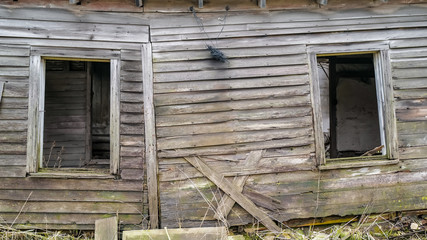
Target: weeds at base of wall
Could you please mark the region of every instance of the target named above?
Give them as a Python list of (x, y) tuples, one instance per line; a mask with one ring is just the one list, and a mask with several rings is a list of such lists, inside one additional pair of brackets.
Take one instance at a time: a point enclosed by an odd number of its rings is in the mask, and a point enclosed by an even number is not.
[(77, 230), (67, 231), (52, 231), (37, 229), (23, 230), (19, 230), (8, 226), (0, 225), (0, 240), (85, 240), (94, 239), (94, 235), (93, 231), (81, 231)]
[(390, 240), (427, 240), (427, 214), (398, 216), (392, 219), (387, 218), (382, 215), (372, 215), (361, 216), (355, 221), (350, 221), (346, 223), (312, 227), (289, 228), (285, 228), (279, 235), (275, 235), (268, 231), (251, 228), (244, 229), (245, 240), (311, 240), (381, 240), (385, 239)]

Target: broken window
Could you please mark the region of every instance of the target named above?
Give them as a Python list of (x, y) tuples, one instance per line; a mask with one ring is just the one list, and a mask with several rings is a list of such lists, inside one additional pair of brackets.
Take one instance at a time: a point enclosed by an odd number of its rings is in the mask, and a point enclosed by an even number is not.
[(380, 86), (375, 78), (374, 54), (348, 54), (350, 55), (317, 56), (317, 65), (320, 95), (320, 105), (322, 120), (322, 126), (324, 138), (325, 158), (340, 158), (379, 155), (385, 155), (385, 135), (383, 125), (381, 105), (378, 96), (380, 96), (378, 87)]
[(72, 61), (58, 60), (46, 60), (45, 72), (43, 148), (42, 168), (76, 168), (80, 167), (103, 168), (110, 168), (110, 158), (110, 62), (102, 62)]

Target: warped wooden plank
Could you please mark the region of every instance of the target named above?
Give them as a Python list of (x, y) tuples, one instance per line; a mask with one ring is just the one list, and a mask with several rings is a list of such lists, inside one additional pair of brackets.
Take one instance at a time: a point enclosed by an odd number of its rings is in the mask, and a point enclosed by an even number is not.
[(1, 189), (8, 189), (12, 190), (23, 189), (32, 190), (36, 189), (45, 190), (63, 190), (68, 191), (77, 190), (100, 191), (132, 191), (139, 192), (143, 191), (141, 181), (130, 181), (107, 179), (99, 179), (95, 180), (91, 179), (56, 179), (53, 182), (52, 179), (44, 178), (36, 178), (30, 177), (28, 178), (19, 179), (9, 178), (1, 178), (0, 185)]
[(308, 106), (310, 103), (310, 95), (304, 95), (302, 96), (292, 96), (280, 98), (273, 98), (249, 100), (242, 100), (219, 102), (197, 103), (190, 104), (186, 104), (163, 106), (157, 106), (156, 111), (157, 116), (168, 115), (185, 114), (200, 113), (219, 112), (237, 110), (245, 110), (258, 109), (273, 108), (296, 107)]
[[(269, 35), (269, 36), (280, 35), (288, 35), (310, 33), (320, 33), (337, 32), (348, 31), (350, 27), (352, 31), (357, 32), (357, 31), (380, 30), (387, 28), (388, 29), (398, 29), (404, 27), (425, 27), (426, 25), (425, 21), (421, 21), (419, 22), (397, 23), (383, 23), (379, 24), (359, 25), (358, 24), (349, 26), (348, 25), (340, 26), (319, 26), (302, 28), (284, 29), (262, 29), (255, 31), (249, 29), (244, 31), (222, 32), (221, 37), (222, 38), (241, 37), (245, 37), (249, 36), (253, 37)], [(163, 36), (152, 36), (152, 42), (171, 41), (179, 41), (186, 40), (205, 39), (207, 34), (198, 32), (200, 33), (188, 34), (165, 35)]]
[(409, 100), (401, 100), (395, 101), (395, 105), (394, 103), (396, 109), (404, 109), (427, 108), (427, 99), (411, 99)]
[[(360, 32), (356, 31), (348, 32), (350, 31), (327, 33), (322, 33), (316, 34), (316, 38), (303, 34), (295, 35), (271, 36), (267, 42), (265, 38), (244, 37), (237, 39), (218, 39), (217, 44), (221, 49), (230, 48), (239, 48), (242, 46), (270, 46), (291, 45), (299, 44), (308, 42), (308, 38), (310, 44), (331, 44), (354, 43), (354, 39), (358, 39), (359, 42), (365, 42), (382, 41), (390, 39), (397, 39), (420, 38), (426, 37), (427, 33), (422, 29), (405, 29), (404, 31), (397, 29), (382, 30), (382, 34), (378, 35), (378, 31), (366, 31)], [(205, 41), (195, 40), (191, 41), (154, 42), (152, 43), (154, 52), (170, 51), (170, 49), (176, 50), (174, 51), (191, 49), (195, 50), (206, 49)]]
[(250, 120), (273, 119), (291, 117), (299, 117), (306, 116), (311, 114), (311, 107), (285, 107), (283, 108), (269, 108), (263, 109), (241, 110), (229, 111), (221, 112), (203, 113), (185, 114), (181, 114), (161, 116), (157, 116), (156, 121), (156, 127), (171, 126), (184, 125), (199, 124), (221, 122), (229, 121), (234, 120)]
[[(121, 213), (128, 214), (136, 214), (141, 212), (141, 203), (131, 203), (109, 202), (111, 203), (106, 202), (99, 204), (95, 202), (52, 202), (46, 201), (34, 202), (30, 201), (31, 204), (28, 204), (23, 208), (26, 213), (85, 213), (89, 214), (92, 213), (117, 213), (117, 211)], [(18, 201), (2, 200), (0, 203), (0, 208), (4, 212), (19, 212), (23, 205), (26, 200)]]
[(203, 124), (191, 125), (177, 126), (165, 127), (157, 128), (157, 136), (160, 138), (165, 137), (178, 136), (200, 134), (212, 133), (225, 132), (236, 132), (249, 131), (268, 130), (289, 128), (293, 128), (306, 127), (311, 126), (312, 122), (311, 116), (306, 116), (304, 117), (292, 118), (272, 119), (252, 121), (241, 121), (235, 120), (221, 123)]
[(228, 63), (226, 64), (213, 60), (211, 56), (207, 56), (205, 60), (195, 61), (191, 55), (187, 58), (193, 60), (192, 62), (187, 61), (173, 62), (169, 60), (168, 62), (156, 62), (153, 67), (153, 71), (156, 73), (171, 72), (186, 71), (205, 70), (219, 70), (238, 68), (264, 67), (271, 66), (297, 65), (306, 63), (306, 56), (303, 54), (298, 55), (272, 56), (264, 56), (263, 57), (264, 53), (260, 53), (260, 55), (255, 57), (247, 58), (249, 57), (241, 58), (232, 58), (227, 52), (223, 52), (225, 53), (228, 59)]
[(198, 81), (218, 79), (250, 78), (254, 77), (277, 76), (284, 76), (289, 75), (304, 74), (308, 73), (308, 69), (306, 65), (294, 65), (290, 66), (281, 66), (267, 67), (247, 69), (242, 68), (234, 69), (226, 69), (223, 71), (219, 72), (215, 70), (206, 70), (201, 72), (197, 71), (165, 73), (159, 73), (154, 76), (154, 82), (167, 82), (188, 81), (192, 81), (196, 80)]
[(218, 155), (231, 154), (244, 151), (248, 151), (262, 149), (273, 149), (287, 147), (301, 146), (305, 146), (313, 143), (313, 136), (305, 136), (303, 137), (287, 139), (277, 139), (268, 141), (247, 143), (235, 144), (216, 146), (210, 146), (204, 147), (179, 149), (167, 150), (162, 150), (158, 152), (158, 157), (164, 158), (179, 157), (195, 155)]
[[(209, 161), (209, 163), (215, 165), (215, 169), (223, 175), (228, 177), (252, 175), (262, 175), (274, 173), (278, 173), (308, 170), (312, 170), (313, 168), (314, 159), (313, 154), (309, 153), (308, 154), (280, 157), (262, 158), (259, 162), (258, 166), (253, 166), (242, 168), (243, 160), (235, 163), (228, 163), (224, 161)], [(187, 162), (180, 165), (174, 164), (167, 164), (163, 163), (159, 168), (159, 173), (160, 181), (165, 182), (171, 181), (184, 180), (187, 178), (196, 178), (203, 177), (203, 175), (195, 169), (190, 166)], [(184, 172), (177, 172), (175, 168), (179, 167)], [(162, 160), (163, 162), (167, 162), (167, 160)]]
[[(234, 58), (241, 58), (275, 56), (289, 55), (300, 54), (305, 54), (305, 45), (293, 45), (289, 46), (282, 42), (277, 44), (278, 46), (273, 46), (265, 44), (252, 46), (252, 44), (244, 44), (237, 46), (233, 46), (230, 48), (221, 46), (221, 49), (226, 52), (227, 57)], [(212, 58), (207, 50), (205, 46), (201, 48), (176, 49), (172, 52), (168, 49), (162, 49), (162, 51), (155, 50), (153, 53), (155, 67), (157, 63), (163, 62), (180, 61), (185, 61), (189, 59), (196, 60), (207, 60)]]
[(420, 108), (416, 109), (400, 109), (396, 110), (396, 116), (398, 121), (423, 121), (427, 120), (427, 108), (423, 109), (424, 108)]
[[(16, 214), (18, 213), (1, 213), (3, 219), (8, 223), (12, 223), (15, 219), (15, 223), (18, 227), (22, 227), (30, 221), (33, 228), (35, 228), (33, 224), (38, 225), (42, 228), (48, 224), (54, 229), (77, 229), (83, 225), (85, 229), (93, 231), (95, 220), (116, 215), (116, 213), (99, 214), (99, 213), (90, 214), (78, 213), (69, 213), (65, 214), (51, 213), (29, 213), (21, 214), (19, 218), (16, 219)], [(119, 214), (122, 223), (129, 224), (137, 224), (141, 222), (141, 215), (137, 214)], [(61, 225), (66, 225), (62, 228)], [(76, 226), (73, 228), (72, 226)]]
[(427, 145), (427, 134), (423, 133), (419, 133), (421, 134), (400, 135), (399, 138), (399, 146), (404, 147), (411, 147), (422, 146)]
[(393, 80), (393, 85), (394, 89), (401, 90), (399, 89), (405, 90), (416, 89), (427, 88), (427, 82), (425, 78), (409, 78), (407, 79), (401, 79), (394, 81)]
[(396, 68), (392, 70), (392, 73), (393, 77), (401, 79), (414, 78), (423, 78), (427, 77), (427, 69), (423, 68), (414, 68), (396, 69)]
[(214, 80), (210, 80), (203, 81), (203, 85), (198, 81), (177, 82), (159, 83), (154, 84), (154, 93), (165, 93), (186, 92), (199, 91), (222, 90), (241, 89), (243, 88), (248, 89), (252, 88), (275, 87), (289, 86), (304, 85), (309, 83), (308, 76), (306, 73), (301, 75), (292, 75), (276, 77), (263, 77), (240, 79), (230, 79), (218, 81)]
[[(404, 14), (372, 15), (361, 15), (365, 13), (358, 12), (358, 17), (354, 17), (347, 15), (340, 15), (338, 12), (336, 16), (327, 15), (329, 16), (312, 15), (300, 12), (296, 13), (286, 13), (277, 11), (268, 15), (251, 15), (251, 22), (248, 21), (247, 15), (240, 15), (230, 16), (227, 20), (227, 28), (222, 31), (236, 31), (249, 29), (253, 30), (260, 29), (277, 29), (298, 28), (311, 27), (313, 22), (320, 26), (337, 26), (360, 25), (369, 25), (373, 23), (411, 22), (426, 21), (426, 14), (413, 15)], [(171, 26), (171, 23), (160, 19), (154, 19), (152, 23), (152, 35), (159, 35), (196, 33), (200, 31), (194, 20), (190, 18), (180, 17), (179, 26)], [(222, 27), (221, 21), (215, 18), (208, 18), (203, 20), (206, 33), (219, 33)]]
[(423, 67), (427, 67), (427, 62), (426, 64), (427, 59), (426, 57), (422, 57), (420, 58), (403, 59), (399, 59), (397, 60), (393, 59), (391, 62), (391, 66), (394, 68), (412, 68)]
[(156, 136), (155, 129), (156, 127), (153, 96), (153, 84), (152, 59), (152, 48), (150, 43), (141, 45), (142, 66), (143, 94), (144, 109), (145, 145), (147, 172), (148, 203), (150, 218), (150, 227), (154, 229), (159, 227), (159, 208), (158, 181), (157, 177), (158, 173), (158, 166), (156, 152), (157, 152), (156, 143)]
[(278, 129), (259, 131), (232, 132), (204, 134), (198, 135), (189, 135), (172, 137), (162, 138), (158, 138), (157, 144), (158, 150), (172, 149), (189, 148), (193, 147), (214, 146), (232, 144), (267, 141), (276, 139), (280, 138), (284, 139), (289, 138), (295, 138), (305, 136), (312, 135), (312, 127), (304, 127), (306, 128), (284, 129)]
[(400, 49), (396, 50), (391, 50), (390, 55), (391, 59), (405, 59), (410, 60), (413, 58), (427, 57), (427, 49), (424, 45), (423, 47), (413, 48)]
[(34, 20), (2, 19), (0, 19), (0, 28), (3, 28), (2, 36), (7, 37), (38, 38), (85, 40), (113, 41), (122, 42), (148, 42), (148, 27), (146, 26), (131, 25), (105, 24), (80, 23), (76, 22), (72, 23), (68, 22), (49, 22)]
[(199, 103), (214, 102), (236, 100), (244, 100), (251, 99), (284, 97), (288, 97), (305, 95), (309, 93), (309, 85), (302, 85), (300, 86), (291, 86), (270, 88), (266, 88), (230, 90), (226, 90), (203, 92), (194, 92), (172, 93), (156, 94), (154, 101), (155, 101), (156, 106), (173, 105), (191, 103)]
[(241, 193), (237, 191), (235, 186), (226, 179), (225, 179), (223, 175), (215, 171), (205, 163), (202, 159), (195, 157), (186, 157), (185, 159), (206, 176), (210, 180), (218, 186), (222, 190), (259, 221), (271, 231), (277, 233), (281, 231), (281, 228), (276, 225), (271, 219), (268, 215), (258, 208), (254, 203)]
[[(218, 204), (214, 217), (215, 218), (219, 220), (224, 219), (226, 219), (232, 208), (235, 203), (235, 201), (227, 195), (224, 195)], [(262, 149), (257, 151), (251, 151), (245, 161), (245, 167), (257, 166), (258, 161), (261, 159), (263, 153)], [(236, 191), (242, 192), (245, 184), (249, 176), (238, 176), (240, 177), (236, 177), (233, 181), (233, 185), (237, 187)]]
[(414, 99), (420, 99), (427, 98), (427, 91), (424, 90), (426, 89), (410, 89), (406, 90), (395, 90), (394, 93), (394, 97), (398, 98), (399, 100)]

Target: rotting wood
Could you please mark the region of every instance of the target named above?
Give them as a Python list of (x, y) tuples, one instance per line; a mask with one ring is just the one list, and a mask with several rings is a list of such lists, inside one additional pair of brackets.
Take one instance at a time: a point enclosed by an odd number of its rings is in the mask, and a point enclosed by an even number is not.
[(201, 159), (197, 157), (186, 157), (185, 159), (201, 172), (210, 180), (233, 199), (241, 206), (253, 216), (263, 224), (271, 231), (277, 233), (281, 231), (281, 228), (276, 225), (268, 215), (261, 210), (250, 200), (244, 195), (235, 189), (239, 189), (235, 185), (229, 182), (222, 174), (218, 173), (210, 167)]
[(142, 64), (142, 72), (143, 74), (142, 79), (143, 83), (144, 111), (145, 147), (146, 153), (147, 175), (148, 200), (150, 219), (150, 227), (154, 229), (159, 227), (159, 216), (158, 181), (157, 174), (158, 176), (158, 168), (156, 152), (157, 152), (156, 148), (155, 117), (153, 97), (153, 84), (152, 61), (152, 53), (151, 44), (143, 44), (141, 48)]
[[(224, 195), (222, 199), (220, 201), (218, 205), (217, 210), (215, 213), (214, 217), (219, 220), (224, 219), (226, 219), (233, 206), (235, 202), (235, 201), (227, 195)], [(251, 167), (256, 166), (259, 160), (261, 159), (263, 153), (262, 149), (257, 151), (251, 151), (245, 161), (245, 167)], [(249, 176), (239, 176), (234, 179), (233, 184), (238, 188), (235, 190), (242, 192), (245, 184)]]

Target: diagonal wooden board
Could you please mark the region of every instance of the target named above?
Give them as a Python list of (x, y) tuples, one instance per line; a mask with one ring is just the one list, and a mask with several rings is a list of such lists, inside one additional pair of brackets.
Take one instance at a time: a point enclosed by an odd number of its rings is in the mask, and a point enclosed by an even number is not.
[[(217, 219), (222, 219), (222, 218), (226, 219), (232, 208), (235, 203), (235, 201), (227, 195), (225, 195), (221, 200), (218, 205), (217, 211), (214, 216)], [(259, 150), (257, 151), (251, 151), (247, 157), (245, 161), (245, 166), (243, 167), (247, 167), (256, 166), (262, 157), (263, 150)], [(240, 176), (235, 178), (233, 182), (233, 183), (236, 187), (236, 191), (242, 192), (245, 184), (249, 176), (247, 175), (245, 176)]]
[(205, 161), (197, 157), (185, 157), (185, 159), (211, 181), (219, 187), (223, 191), (228, 195), (243, 208), (254, 217), (258, 220), (266, 227), (271, 231), (275, 233), (281, 233), (281, 228), (275, 224), (271, 218), (264, 212), (256, 206), (253, 202), (240, 192), (236, 189), (238, 188), (228, 180), (221, 174), (217, 172), (208, 166)]

